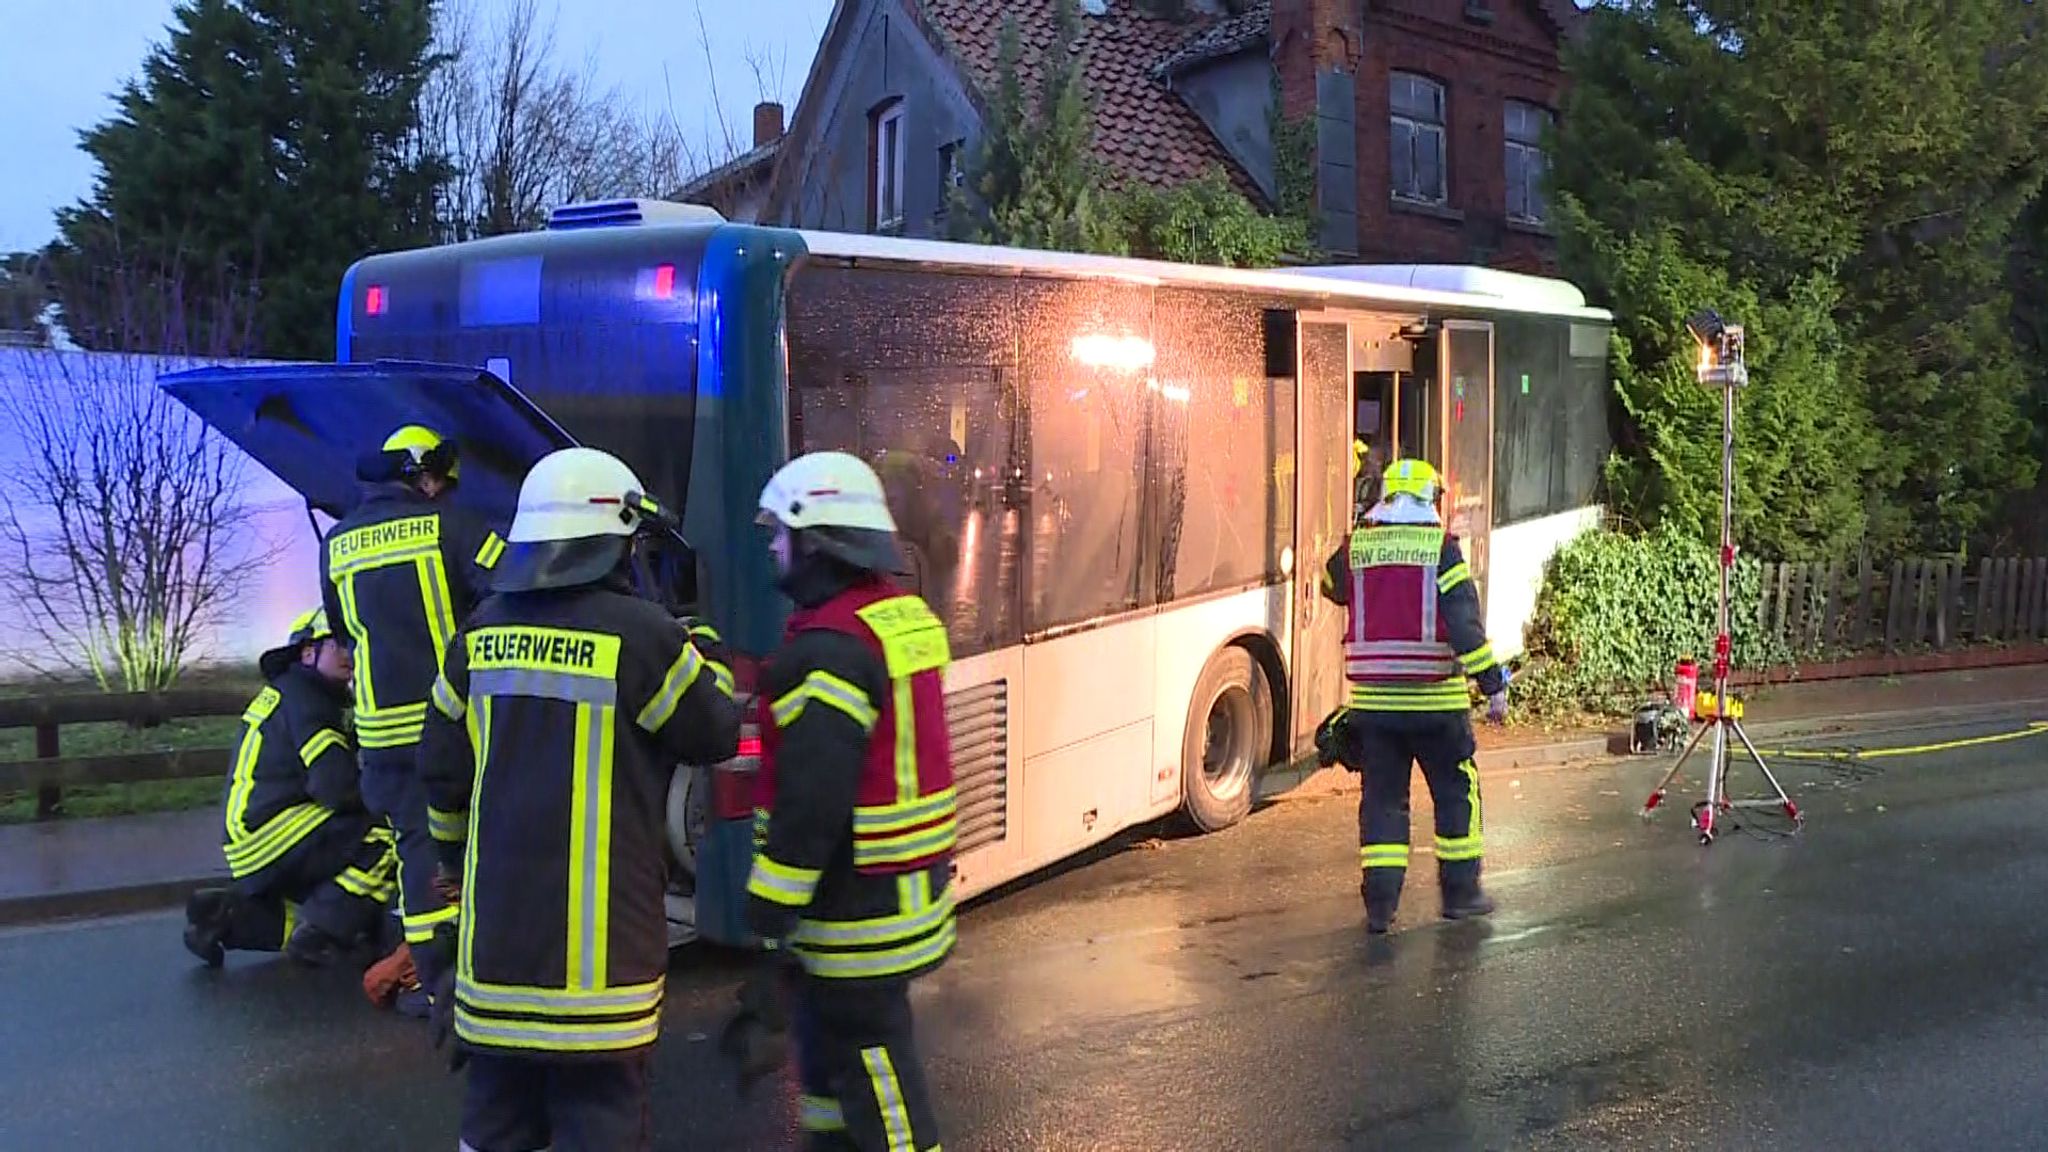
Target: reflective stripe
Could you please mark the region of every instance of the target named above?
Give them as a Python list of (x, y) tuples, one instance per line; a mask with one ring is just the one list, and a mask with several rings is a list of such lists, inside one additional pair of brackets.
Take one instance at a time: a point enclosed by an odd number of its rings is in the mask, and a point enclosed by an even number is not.
[(490, 984), (459, 973), (456, 988), (459, 1001), (482, 1012), (532, 1013), (558, 1015), (637, 1015), (659, 1012), (665, 995), (665, 976), (644, 984), (624, 986), (599, 991)]
[(1352, 684), (1349, 707), (1355, 710), (1385, 712), (1467, 712), (1472, 702), (1465, 681), (1461, 678), (1438, 683), (1400, 685), (1392, 684)]
[(853, 952), (838, 952), (801, 949), (799, 954), (806, 972), (815, 977), (829, 979), (877, 978), (903, 974), (937, 962), (945, 958), (957, 941), (957, 922), (948, 920), (940, 930), (926, 939), (887, 949)]
[(1483, 853), (1483, 837), (1476, 834), (1464, 837), (1451, 837), (1437, 836), (1436, 841), (1436, 855), (1440, 861), (1458, 862), (1482, 859)]
[(846, 1130), (846, 1123), (839, 1101), (833, 1098), (804, 1094), (799, 1096), (800, 1128), (807, 1132), (838, 1132)]
[(323, 728), (317, 731), (302, 744), (299, 750), (299, 755), (303, 764), (310, 768), (322, 753), (331, 749), (339, 748), (345, 751), (347, 747), (346, 740), (340, 733), (332, 729)]
[(1454, 587), (1473, 581), (1468, 562), (1461, 561), (1437, 575), (1436, 584), (1439, 593), (1449, 593)]
[(446, 649), (456, 630), (456, 622), (442, 558), (437, 548), (434, 553), (417, 561), (416, 565), (423, 605), (430, 633), (433, 659), (438, 673), (445, 660)]
[(920, 788), (918, 757), (916, 713), (911, 680), (905, 676), (892, 682), (894, 745), (894, 767), (896, 783), (896, 802), (900, 805), (912, 804), (918, 799)]
[(612, 735), (614, 711), (610, 707), (579, 705), (575, 713), (574, 757), (570, 827), (566, 970), (571, 989), (596, 990), (604, 988), (608, 964), (612, 802)]
[(924, 825), (952, 813), (956, 807), (957, 791), (951, 786), (941, 791), (909, 802), (883, 806), (857, 807), (853, 815), (853, 829), (856, 836), (884, 833)]
[(957, 841), (957, 819), (949, 815), (942, 823), (893, 836), (857, 837), (854, 843), (854, 863), (857, 868), (913, 862), (951, 850)]
[(863, 1049), (861, 1053), (863, 1065), (869, 1076), (886, 1134), (888, 1152), (917, 1152), (914, 1145), (911, 1125), (898, 1077), (888, 1050), (880, 1046)]
[(493, 569), (505, 550), (505, 542), (494, 532), (489, 532), (474, 557), (474, 563), (477, 567), (487, 570)]
[(1345, 668), (1347, 678), (1356, 681), (1402, 678), (1410, 679), (1424, 677), (1442, 678), (1460, 673), (1459, 665), (1452, 659), (1383, 659), (1357, 658), (1347, 660)]
[(580, 1021), (568, 1022), (496, 1019), (473, 1014), (458, 1000), (456, 1016), (456, 1032), (461, 1039), (475, 1043), (506, 1048), (568, 1052), (622, 1051), (651, 1045), (658, 1038), (661, 1020), (658, 1014), (639, 1019), (616, 1021)]
[(685, 693), (701, 672), (704, 662), (694, 645), (687, 642), (666, 672), (661, 686), (636, 717), (636, 723), (643, 729), (651, 733), (660, 731), (673, 715)]
[[(443, 923), (456, 921), (459, 916), (459, 909), (453, 905), (441, 907), (432, 911), (416, 914), (408, 912), (401, 917), (407, 944), (423, 944), (433, 941), (435, 927)], [(400, 865), (401, 875), (404, 867), (402, 860)]]
[(441, 810), (430, 805), (427, 809), (430, 836), (437, 841), (448, 843), (462, 843), (468, 835), (468, 814), (464, 812), (453, 812)]
[[(372, 710), (359, 707), (354, 718), (358, 745), (369, 750), (410, 746), (417, 743), (422, 735), (428, 703), (422, 702)], [(359, 673), (367, 665), (359, 661), (357, 667)]]
[(1361, 867), (1366, 869), (1381, 868), (1407, 868), (1411, 853), (1410, 844), (1401, 843), (1369, 844), (1360, 847), (1360, 859)]
[(353, 642), (354, 669), (352, 678), (356, 712), (355, 719), (359, 746), (368, 747), (363, 741), (362, 724), (365, 716), (374, 713), (376, 706), (373, 678), (371, 638), (362, 624), (356, 604), (353, 576), (332, 571), (330, 565), (330, 576), (343, 610), (343, 625)]
[(1497, 662), (1489, 641), (1472, 652), (1459, 655), (1458, 660), (1463, 671), (1475, 676), (1494, 666)]
[(255, 784), (255, 769), (263, 741), (261, 727), (282, 700), (276, 689), (266, 686), (254, 697), (242, 716), (246, 727), (238, 746), (225, 808), (224, 829), (228, 842), (249, 838), (256, 831), (247, 826), (247, 809)]
[(472, 695), (496, 697), (509, 696), (531, 697), (604, 707), (617, 704), (617, 682), (611, 678), (529, 668), (492, 668), (471, 672), (470, 687)]
[(439, 546), (437, 540), (423, 543), (410, 543), (403, 547), (368, 557), (350, 558), (338, 563), (330, 563), (330, 576), (334, 578), (352, 578), (365, 572), (407, 563), (416, 564), (430, 557), (438, 558)]
[(224, 856), (233, 877), (238, 879), (255, 873), (275, 863), (334, 815), (331, 810), (309, 802), (288, 807), (274, 816), (251, 834), (231, 841), (224, 846)]
[(466, 702), (453, 688), (444, 676), (437, 675), (431, 690), (430, 699), (437, 709), (448, 719), (458, 721), (463, 719), (466, 712)]
[(892, 943), (924, 936), (935, 931), (955, 910), (953, 896), (947, 891), (936, 901), (916, 911), (858, 921), (801, 921), (793, 938), (796, 944), (829, 947), (861, 946)]
[(771, 704), (771, 715), (778, 727), (789, 727), (802, 712), (807, 701), (813, 700), (832, 706), (852, 719), (866, 732), (871, 732), (879, 718), (879, 711), (860, 688), (841, 678), (823, 670), (813, 670), (794, 688)]
[(707, 659), (705, 663), (712, 674), (715, 684), (724, 695), (731, 699), (736, 689), (736, 684), (734, 676), (730, 669), (724, 664)]
[(802, 907), (809, 903), (822, 875), (822, 870), (799, 868), (781, 863), (764, 854), (755, 856), (746, 887), (748, 894), (785, 906)]
[(1422, 578), (1420, 586), (1420, 636), (1426, 639), (1435, 637), (1437, 629), (1439, 593), (1436, 584), (1438, 576), (1436, 562), (1432, 562), (1422, 566)]

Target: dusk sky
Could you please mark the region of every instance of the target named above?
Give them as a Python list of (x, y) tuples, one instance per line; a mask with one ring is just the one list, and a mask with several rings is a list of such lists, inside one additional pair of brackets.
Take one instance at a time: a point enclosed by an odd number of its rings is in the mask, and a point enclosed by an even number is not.
[[(9, 30), (0, 44), (0, 155), (7, 158), (8, 178), (0, 183), (0, 252), (38, 248), (54, 237), (53, 211), (89, 193), (95, 168), (77, 146), (77, 133), (111, 114), (113, 92), (135, 74), (151, 45), (165, 40), (174, 0), (0, 0)], [(657, 110), (667, 104), (683, 129), (701, 140), (713, 140), (717, 121), (698, 33), (696, 0), (542, 0), (541, 12), (556, 16), (560, 59), (570, 66), (593, 60), (600, 81)], [(748, 0), (740, 4), (702, 0), (704, 20), (716, 58), (719, 103), (739, 134), (751, 132), (751, 107), (761, 96), (746, 60), (750, 52), (781, 66), (775, 97), (794, 106), (831, 8), (831, 0)], [(506, 0), (465, 0), (490, 17)]]

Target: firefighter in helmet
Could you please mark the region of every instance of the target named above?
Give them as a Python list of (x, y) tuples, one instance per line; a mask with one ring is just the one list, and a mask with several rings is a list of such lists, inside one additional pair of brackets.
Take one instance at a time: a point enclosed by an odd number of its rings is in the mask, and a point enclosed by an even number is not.
[(285, 644), (263, 653), (258, 664), (266, 685), (249, 704), (226, 790), (223, 848), (233, 885), (199, 891), (188, 903), (184, 944), (202, 962), (219, 967), (227, 950), (282, 951), (294, 961), (321, 966), (365, 938), (374, 943), (382, 908), (394, 890), (396, 861), (390, 831), (365, 813), (358, 794), (357, 767), (345, 717), (352, 666), (349, 650), (333, 635), (324, 610), (314, 609), (296, 618)]
[(1410, 855), (1408, 816), (1411, 767), (1419, 761), (1432, 797), (1442, 914), (1447, 920), (1487, 915), (1495, 906), (1480, 885), (1482, 850), (1480, 796), (1466, 677), (1474, 678), (1487, 699), (1489, 721), (1503, 722), (1507, 711), (1507, 678), (1485, 635), (1478, 591), (1455, 537), (1444, 530), (1439, 510), (1444, 485), (1433, 468), (1421, 459), (1397, 459), (1383, 473), (1380, 498), (1325, 567), (1322, 594), (1347, 609), (1344, 656), (1350, 698), (1335, 722), (1319, 735), (1340, 762), (1363, 777), (1359, 819), (1362, 890), (1370, 934), (1388, 931), (1399, 901)]
[(770, 527), (780, 586), (796, 603), (780, 649), (764, 672), (761, 690), (763, 747), (757, 794), (757, 854), (748, 883), (750, 925), (766, 946), (771, 961), (740, 993), (741, 1008), (726, 1033), (726, 1050), (740, 1061), (742, 1087), (779, 1064), (783, 1023), (779, 994), (785, 974), (797, 985), (794, 1018), (801, 1084), (801, 1121), (812, 1149), (934, 1149), (941, 1141), (912, 1029), (909, 982), (943, 964), (957, 938), (949, 880), (957, 817), (941, 683), (950, 654), (946, 628), (924, 601), (899, 589), (887, 576), (899, 563), (896, 527), (875, 472), (853, 455), (821, 451), (795, 459), (773, 476), (760, 497), (760, 521)]
[(672, 520), (623, 461), (595, 449), (574, 446), (542, 457), (524, 478), (493, 592), (450, 641), (435, 684), (420, 754), (429, 814), (447, 885), (459, 892), (459, 924), (438, 926), (430, 949), (440, 979), (433, 1006), (435, 1046), (456, 1038), (450, 1065), (468, 1067), (461, 1146), (480, 1152), (649, 1148), (650, 1062), (659, 1030), (669, 952), (664, 894), (666, 793), (676, 763), (713, 764), (735, 755), (740, 722), (731, 674), (709, 628), (692, 628), (633, 591), (628, 575), (637, 535)]
[[(355, 723), (361, 751), (362, 795), (368, 809), (396, 830), (405, 941), (415, 951), (432, 938), (434, 925), (455, 915), (434, 884), (436, 861), (415, 766), (415, 752), (426, 716), (428, 695), (448, 639), (484, 594), (484, 575), (505, 547), (502, 541), (465, 511), (448, 502), (460, 476), (457, 446), (426, 426), (410, 425), (394, 430), (377, 451), (358, 459), (363, 500), (328, 532), (319, 562), (326, 614), (353, 646)], [(431, 962), (413, 956), (423, 986), (435, 985)]]

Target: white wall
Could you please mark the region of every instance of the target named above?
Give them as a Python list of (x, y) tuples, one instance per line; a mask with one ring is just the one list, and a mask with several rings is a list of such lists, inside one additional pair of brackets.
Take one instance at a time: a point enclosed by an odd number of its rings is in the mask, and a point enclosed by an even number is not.
[(1525, 647), (1525, 630), (1532, 616), (1546, 563), (1561, 547), (1584, 532), (1599, 527), (1604, 509), (1594, 506), (1493, 529), (1490, 536), (1485, 610), (1488, 634), (1497, 657), (1504, 661), (1521, 654)]
[[(247, 573), (239, 594), (199, 636), (193, 660), (200, 664), (244, 664), (281, 639), (293, 616), (317, 602), (317, 549), (301, 500), (267, 471), (227, 444), (244, 468), (242, 496), (252, 511), (248, 529), (231, 542), (228, 556)], [(194, 361), (69, 351), (0, 349), (0, 499), (14, 499), (36, 476), (23, 436), (10, 417), (24, 396), (46, 394), (54, 382), (77, 403), (91, 403), (94, 390), (152, 385), (156, 375), (198, 365)], [(27, 675), (32, 665), (56, 662), (26, 625), (19, 555), (0, 553), (0, 681)]]

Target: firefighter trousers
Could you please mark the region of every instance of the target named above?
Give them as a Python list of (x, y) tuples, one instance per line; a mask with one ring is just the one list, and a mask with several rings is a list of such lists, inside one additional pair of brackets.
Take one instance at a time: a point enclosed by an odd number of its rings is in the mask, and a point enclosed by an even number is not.
[(561, 1060), (472, 1050), (468, 1058), (459, 1148), (465, 1152), (643, 1152), (652, 1148), (650, 1105), (651, 1049), (616, 1057)]
[(1350, 765), (1362, 774), (1359, 823), (1362, 893), (1368, 912), (1390, 916), (1398, 905), (1410, 857), (1410, 789), (1413, 766), (1419, 763), (1433, 803), (1439, 882), (1447, 901), (1470, 895), (1478, 889), (1483, 851), (1480, 787), (1474, 758), (1476, 746), (1469, 716), (1463, 712), (1421, 713), (1382, 713), (1355, 711), (1346, 719), (1352, 745)]
[(400, 899), (404, 930), (422, 987), (432, 988), (437, 978), (435, 950), (422, 946), (432, 941), (435, 925), (455, 918), (456, 909), (448, 905), (435, 885), (440, 857), (429, 831), (425, 793), (415, 765), (416, 746), (365, 750), (360, 753), (362, 798), (370, 812), (386, 820), (396, 837)]
[(941, 1146), (930, 1095), (915, 1040), (908, 981), (856, 982), (806, 977), (800, 978), (793, 1022), (801, 1083), (800, 1121), (810, 1152), (933, 1152)]
[(203, 918), (217, 909), (226, 912), (219, 943), (228, 951), (279, 952), (301, 924), (312, 925), (346, 946), (363, 936), (376, 937), (378, 920), (395, 887), (394, 872), (396, 864), (390, 831), (362, 816), (330, 818), (273, 865), (234, 882), (230, 889), (203, 890), (188, 905), (188, 919)]

